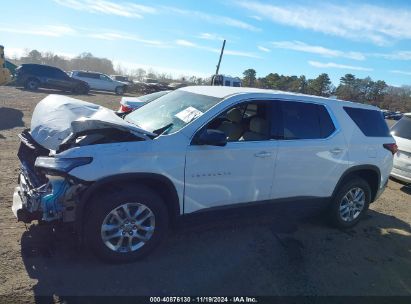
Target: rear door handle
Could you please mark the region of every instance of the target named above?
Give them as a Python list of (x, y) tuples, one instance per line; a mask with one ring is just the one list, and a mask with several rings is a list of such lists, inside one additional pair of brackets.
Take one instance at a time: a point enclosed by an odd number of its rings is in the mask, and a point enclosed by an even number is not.
[(265, 158), (266, 157), (270, 157), (271, 155), (271, 153), (270, 152), (262, 151), (263, 152), (259, 152), (255, 154), (255, 157)]
[(344, 149), (339, 148), (335, 148), (329, 151), (333, 154), (339, 154), (344, 151), (342, 150)]

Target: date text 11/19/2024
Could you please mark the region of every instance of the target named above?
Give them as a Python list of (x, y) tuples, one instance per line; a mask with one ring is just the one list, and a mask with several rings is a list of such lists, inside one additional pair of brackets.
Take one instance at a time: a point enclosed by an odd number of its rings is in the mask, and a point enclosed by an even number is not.
[(236, 296), (232, 297), (215, 297), (209, 296), (191, 297), (183, 296), (181, 297), (173, 296), (171, 297), (150, 297), (150, 303), (258, 303), (257, 298), (253, 297)]

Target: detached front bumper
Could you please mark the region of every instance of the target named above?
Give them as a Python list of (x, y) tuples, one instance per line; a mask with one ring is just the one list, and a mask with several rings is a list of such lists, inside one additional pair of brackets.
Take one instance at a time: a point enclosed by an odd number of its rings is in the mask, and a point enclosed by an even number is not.
[(23, 204), (20, 195), (21, 189), (19, 186), (15, 188), (13, 195), (13, 200), (12, 211), (15, 217), (18, 218), (18, 210), (24, 209), (23, 208)]
[(40, 208), (39, 207), (39, 195), (35, 195), (35, 193), (33, 193), (33, 189), (31, 189), (26, 177), (21, 173), (19, 176), (19, 186), (15, 187), (13, 195), (13, 200), (12, 211), (15, 217), (20, 221), (25, 223), (29, 223), (35, 220), (41, 220), (43, 216)]
[(13, 200), (12, 211), (17, 220), (25, 223), (29, 223), (33, 221), (34, 220), (41, 220), (42, 218), (42, 213), (39, 211), (33, 212), (29, 212), (26, 206), (21, 198), (21, 189), (18, 185), (18, 187), (16, 187), (13, 196)]

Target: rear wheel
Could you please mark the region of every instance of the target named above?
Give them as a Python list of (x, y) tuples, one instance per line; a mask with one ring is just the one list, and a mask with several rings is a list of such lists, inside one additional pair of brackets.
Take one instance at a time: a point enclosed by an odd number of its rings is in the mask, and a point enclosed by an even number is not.
[(366, 212), (369, 206), (371, 199), (371, 190), (369, 184), (364, 179), (357, 177), (346, 181), (339, 189), (333, 200), (330, 212), (332, 224), (339, 228), (348, 228), (356, 225)]
[(85, 235), (86, 241), (96, 255), (106, 260), (113, 262), (130, 262), (141, 258), (153, 250), (156, 246), (166, 234), (168, 226), (168, 215), (166, 206), (162, 198), (149, 188), (142, 186), (137, 186), (120, 188), (118, 192), (103, 193), (95, 197), (89, 210), (89, 214), (85, 227)]
[(115, 93), (118, 95), (123, 95), (125, 91), (123, 86), (118, 86), (117, 88), (116, 86)]
[(25, 88), (29, 90), (34, 91), (38, 89), (39, 85), (40, 84), (38, 80), (34, 78), (31, 78), (27, 80), (25, 84)]

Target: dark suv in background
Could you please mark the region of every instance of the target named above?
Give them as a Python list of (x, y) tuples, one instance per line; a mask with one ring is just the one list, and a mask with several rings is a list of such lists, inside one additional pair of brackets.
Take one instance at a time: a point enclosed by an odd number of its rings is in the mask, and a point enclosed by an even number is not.
[(16, 69), (16, 81), (17, 85), (20, 85), (29, 90), (36, 90), (39, 88), (43, 88), (58, 89), (64, 91), (68, 91), (80, 94), (87, 94), (89, 91), (89, 85), (85, 82), (81, 80), (75, 79), (66, 74), (64, 71), (58, 68), (50, 66), (37, 64), (23, 64)]

